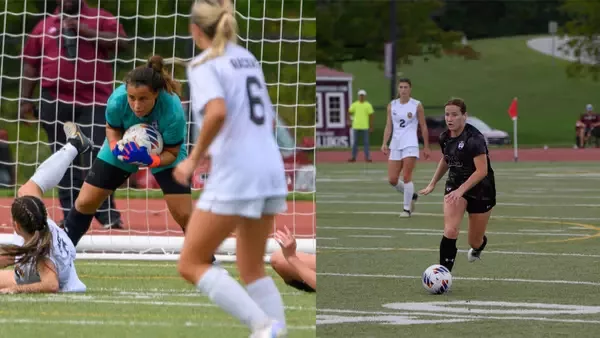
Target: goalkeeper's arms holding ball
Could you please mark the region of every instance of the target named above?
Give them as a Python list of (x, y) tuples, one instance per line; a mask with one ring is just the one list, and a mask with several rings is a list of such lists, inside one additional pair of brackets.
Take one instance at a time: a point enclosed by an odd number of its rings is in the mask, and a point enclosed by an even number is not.
[[(186, 122), (182, 105), (179, 97), (181, 85), (169, 75), (164, 67), (163, 59), (157, 54), (149, 59), (147, 64), (133, 69), (125, 79), (125, 83), (114, 91), (107, 102), (106, 115), (106, 140), (91, 168), (74, 205), (64, 222), (65, 230), (75, 245), (88, 230), (94, 214), (104, 200), (142, 166), (150, 168), (163, 193), (170, 212), (179, 225), (184, 229), (192, 210), (191, 189), (189, 185), (183, 186), (173, 180), (172, 169), (188, 155), (185, 147), (186, 129)], [(161, 134), (164, 141), (163, 152), (159, 155), (150, 155), (147, 147), (139, 147), (134, 141), (122, 139), (124, 132), (130, 127), (142, 123), (151, 125)]]

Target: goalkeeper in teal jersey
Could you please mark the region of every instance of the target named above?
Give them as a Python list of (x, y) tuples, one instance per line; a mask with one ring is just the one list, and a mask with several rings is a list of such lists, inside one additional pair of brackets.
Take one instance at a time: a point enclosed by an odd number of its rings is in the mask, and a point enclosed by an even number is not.
[[(64, 222), (64, 229), (75, 246), (90, 227), (93, 216), (104, 200), (142, 166), (150, 168), (163, 193), (168, 209), (175, 220), (184, 230), (192, 210), (191, 184), (183, 186), (174, 180), (172, 173), (174, 167), (187, 157), (185, 142), (187, 130), (184, 112), (179, 96), (180, 86), (166, 71), (161, 56), (155, 55), (149, 59), (147, 64), (136, 68), (127, 75), (125, 83), (113, 92), (107, 103), (106, 114), (106, 140), (85, 180), (74, 206), (69, 212)], [(158, 155), (150, 155), (145, 147), (139, 147), (133, 142), (126, 143), (121, 137), (128, 128), (139, 123), (145, 123), (151, 125), (161, 133), (164, 142), (162, 154)]]

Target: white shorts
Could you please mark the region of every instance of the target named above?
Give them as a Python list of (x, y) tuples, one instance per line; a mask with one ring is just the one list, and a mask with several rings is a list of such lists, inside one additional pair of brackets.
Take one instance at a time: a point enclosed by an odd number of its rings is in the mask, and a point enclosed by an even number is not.
[(249, 218), (258, 219), (262, 217), (262, 215), (274, 215), (285, 212), (287, 209), (286, 197), (272, 197), (270, 198), (263, 198), (247, 200), (220, 201), (216, 200), (207, 200), (199, 199), (196, 205), (198, 209), (220, 215), (225, 215), (232, 216), (234, 215)]
[(389, 160), (398, 161), (408, 157), (414, 157), (419, 158), (419, 147), (405, 147), (407, 148), (399, 149), (390, 149)]

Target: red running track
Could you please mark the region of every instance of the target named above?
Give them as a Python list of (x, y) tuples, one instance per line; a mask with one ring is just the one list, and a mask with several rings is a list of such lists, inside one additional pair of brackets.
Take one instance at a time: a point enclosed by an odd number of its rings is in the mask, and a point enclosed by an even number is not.
[[(103, 230), (97, 220), (93, 221), (91, 231), (87, 234), (118, 235), (148, 235), (151, 231), (151, 235), (162, 236), (182, 236), (181, 229), (169, 213), (164, 200), (158, 199), (132, 199), (128, 200), (120, 199), (115, 202), (121, 213), (125, 226), (125, 230)], [(276, 224), (278, 228), (286, 226), (293, 230), (298, 238), (315, 238), (316, 219), (314, 202), (306, 201), (288, 202), (288, 209), (285, 214), (277, 215)], [(10, 207), (12, 198), (0, 198), (0, 233), (12, 233)], [(49, 211), (49, 216), (57, 222), (63, 219), (63, 213), (57, 208), (60, 204), (58, 199), (43, 199)]]

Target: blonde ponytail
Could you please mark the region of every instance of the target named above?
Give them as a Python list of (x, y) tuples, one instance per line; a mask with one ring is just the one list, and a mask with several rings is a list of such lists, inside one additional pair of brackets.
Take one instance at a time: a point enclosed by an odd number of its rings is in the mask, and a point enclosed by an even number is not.
[(228, 42), (236, 43), (238, 28), (236, 19), (235, 19), (232, 6), (230, 0), (223, 0), (223, 5), (217, 0), (200, 0), (195, 2), (192, 8), (192, 22), (198, 26), (207, 36), (212, 42), (210, 50), (208, 54), (200, 60), (191, 66), (196, 66), (223, 55)]

